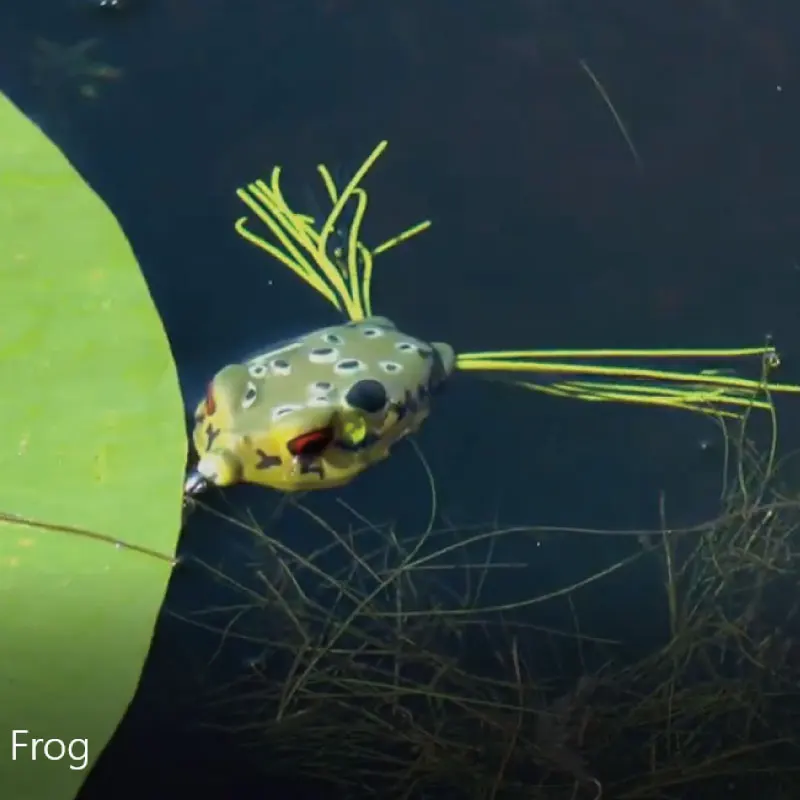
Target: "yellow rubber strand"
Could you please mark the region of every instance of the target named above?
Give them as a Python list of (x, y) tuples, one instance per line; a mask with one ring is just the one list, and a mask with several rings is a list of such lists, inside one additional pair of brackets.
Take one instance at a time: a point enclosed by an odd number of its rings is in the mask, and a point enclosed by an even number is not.
[[(250, 243), (260, 248), (288, 268), (351, 320), (360, 320), (372, 314), (372, 281), (375, 257), (427, 229), (431, 223), (427, 220), (411, 227), (373, 248), (364, 244), (361, 233), (368, 202), (368, 194), (359, 184), (388, 145), (386, 140), (380, 142), (343, 188), (337, 187), (330, 171), (324, 164), (317, 168), (332, 208), (324, 220), (314, 220), (311, 216), (294, 211), (286, 201), (280, 184), (281, 172), (279, 167), (273, 168), (269, 182), (258, 180), (236, 190), (237, 195), (263, 225), (272, 241), (260, 233), (251, 230), (249, 217), (239, 217), (234, 226), (237, 233)], [(347, 230), (346, 252), (331, 257), (328, 252), (329, 241), (343, 223), (343, 215), (351, 203), (355, 205), (352, 221)]]
[[(460, 354), (457, 358), (457, 368), (498, 378), (505, 372), (510, 382), (530, 390), (591, 402), (611, 402), (670, 407), (719, 416), (741, 418), (751, 409), (771, 410), (773, 406), (771, 395), (778, 393), (800, 393), (800, 386), (771, 382), (768, 375), (781, 363), (776, 349), (771, 346), (715, 349), (543, 350), (491, 351)], [(624, 363), (634, 359), (698, 361), (721, 360), (749, 361), (750, 369), (759, 373), (759, 379), (738, 376), (729, 369), (699, 369), (695, 371), (672, 370)], [(511, 376), (520, 373), (538, 376), (536, 381), (519, 381)]]

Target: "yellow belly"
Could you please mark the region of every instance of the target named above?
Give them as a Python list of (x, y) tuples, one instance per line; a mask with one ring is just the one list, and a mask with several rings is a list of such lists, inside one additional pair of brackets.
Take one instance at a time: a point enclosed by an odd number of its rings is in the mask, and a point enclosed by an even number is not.
[(320, 457), (310, 461), (286, 457), (274, 458), (265, 466), (265, 453), (252, 445), (242, 449), (243, 481), (266, 486), (281, 492), (301, 492), (337, 488), (347, 485), (356, 477), (372, 465), (384, 460), (389, 456), (392, 446), (409, 434), (417, 431), (430, 412), (427, 405), (412, 413), (408, 413), (400, 420), (392, 420), (373, 443), (357, 449), (343, 449), (333, 445), (326, 449)]

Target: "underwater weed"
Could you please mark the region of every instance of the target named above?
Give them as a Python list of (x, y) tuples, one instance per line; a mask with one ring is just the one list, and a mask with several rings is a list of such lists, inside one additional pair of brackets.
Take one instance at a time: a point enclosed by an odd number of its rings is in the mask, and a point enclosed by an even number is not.
[[(235, 680), (210, 692), (208, 713), (270, 770), (318, 777), (356, 796), (419, 797), (426, 792), (469, 798), (662, 798), (733, 784), (746, 795), (752, 781), (778, 774), (783, 785), (792, 781), (796, 746), (795, 719), (800, 706), (798, 546), (799, 495), (786, 488), (772, 445), (763, 453), (741, 431), (728, 432), (728, 474), (717, 519), (688, 529), (670, 528), (664, 498), (660, 531), (558, 531), (562, 537), (627, 537), (631, 554), (569, 585), (502, 604), (492, 601), (496, 582), (525, 572), (529, 564), (498, 558), (504, 536), (523, 542), (542, 528), (487, 526), (430, 529), (423, 535), (407, 536), (389, 524), (375, 525), (350, 508), (352, 525), (334, 527), (308, 505), (288, 500), (283, 510), (322, 529), (327, 543), (308, 552), (288, 547), (271, 527), (237, 520), (257, 541), (262, 558), (253, 567), (248, 587), (216, 574), (238, 592), (240, 607), (212, 610), (191, 620), (213, 628), (215, 612), (231, 622), (216, 627), (226, 636), (255, 645), (260, 653)], [(579, 617), (581, 592), (605, 591), (609, 580), (650, 568), (665, 620), (659, 641), (647, 652), (633, 652), (629, 643), (598, 637)], [(571, 623), (554, 629), (538, 611), (569, 605)]]
[[(250, 746), (257, 744), (283, 769), (295, 768), (340, 783), (365, 785), (383, 776), (396, 787), (447, 785), (467, 779), (460, 765), (468, 760), (480, 773), (485, 791), (500, 791), (501, 764), (515, 759), (520, 745), (531, 754), (538, 710), (544, 709), (545, 688), (535, 679), (524, 654), (533, 646), (552, 652), (561, 638), (575, 645), (579, 633), (549, 628), (520, 612), (539, 603), (559, 603), (578, 586), (568, 586), (537, 597), (526, 596), (501, 604), (487, 602), (487, 588), (497, 577), (525, 569), (526, 564), (502, 562), (494, 556), (497, 544), (504, 536), (529, 537), (531, 554), (536, 551), (530, 529), (486, 526), (469, 529), (433, 528), (422, 536), (405, 536), (390, 525), (373, 525), (352, 511), (353, 527), (337, 531), (307, 506), (292, 502), (294, 516), (307, 516), (327, 533), (328, 543), (310, 552), (299, 552), (249, 520), (236, 520), (255, 537), (270, 569), (254, 565), (252, 586), (234, 585), (242, 605), (212, 610), (191, 617), (193, 623), (217, 628), (226, 640), (246, 641), (261, 653), (235, 682), (216, 688), (209, 701), (221, 724)], [(615, 643), (582, 635), (584, 647), (607, 648)], [(623, 568), (629, 559), (606, 567), (604, 575)], [(217, 572), (217, 579), (233, 586), (230, 578)], [(596, 576), (588, 576), (578, 583), (586, 585)], [(521, 648), (506, 646), (524, 640)]]
[(796, 715), (800, 705), (797, 614), (800, 498), (797, 492), (786, 492), (776, 458), (775, 437), (763, 453), (740, 431), (728, 439), (732, 478), (724, 484), (721, 513), (715, 521), (690, 531), (670, 531), (664, 515), (659, 548), (649, 551), (661, 564), (670, 632), (662, 647), (638, 662), (621, 666), (606, 676), (594, 705), (591, 757), (609, 766), (608, 790), (617, 798), (661, 797), (701, 788), (710, 792), (717, 781), (729, 791), (734, 786), (746, 797), (753, 787), (749, 781), (783, 773), (790, 778), (797, 748)]

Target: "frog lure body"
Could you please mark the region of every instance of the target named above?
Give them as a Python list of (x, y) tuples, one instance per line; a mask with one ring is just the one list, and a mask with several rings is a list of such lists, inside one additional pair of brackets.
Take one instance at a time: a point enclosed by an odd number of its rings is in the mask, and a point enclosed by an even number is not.
[[(289, 208), (280, 186), (280, 167), (274, 167), (269, 181), (257, 180), (236, 192), (271, 237), (251, 231), (245, 216), (234, 224), (238, 234), (292, 271), (342, 313), (342, 322), (275, 345), (241, 363), (225, 366), (210, 381), (205, 398), (196, 407), (192, 438), (198, 461), (185, 480), (185, 493), (189, 498), (211, 487), (245, 482), (287, 492), (342, 488), (369, 467), (388, 458), (394, 445), (418, 430), (431, 411), (431, 399), (455, 371), (483, 373), (525, 389), (586, 401), (644, 404), (683, 409), (721, 418), (741, 418), (753, 409), (773, 411), (772, 395), (778, 392), (800, 393), (800, 386), (771, 383), (768, 375), (780, 361), (771, 343), (758, 347), (718, 349), (628, 350), (522, 350), (457, 354), (449, 344), (424, 342), (398, 329), (387, 317), (373, 315), (371, 293), (374, 258), (428, 228), (427, 220), (374, 248), (365, 246), (360, 234), (368, 198), (360, 183), (388, 143), (381, 142), (342, 190), (324, 165), (317, 166), (332, 208), (323, 221)], [(754, 363), (758, 376), (751, 378), (735, 376), (728, 367), (733, 359)], [(689, 371), (656, 367), (641, 362), (653, 359), (698, 365)], [(698, 367), (721, 362), (723, 368)]]
[(260, 353), (244, 363), (226, 366), (213, 378), (205, 399), (197, 406), (193, 439), (196, 451), (203, 454), (196, 468), (196, 481), (225, 485), (241, 481), (262, 484), (284, 492), (341, 487), (372, 465), (387, 458), (393, 445), (418, 429), (430, 412), (431, 399), (455, 369), (455, 351), (445, 343), (425, 343), (398, 330), (394, 323), (383, 317), (373, 317), (313, 331)]

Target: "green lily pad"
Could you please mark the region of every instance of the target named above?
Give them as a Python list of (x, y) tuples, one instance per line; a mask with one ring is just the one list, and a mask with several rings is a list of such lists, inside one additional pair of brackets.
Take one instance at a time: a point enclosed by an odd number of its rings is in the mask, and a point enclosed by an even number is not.
[[(57, 800), (74, 797), (123, 716), (135, 692), (173, 565), (179, 529), (186, 441), (180, 392), (174, 363), (163, 328), (133, 253), (115, 218), (57, 147), (5, 97), (0, 93), (0, 388), (0, 796), (17, 800)], [(58, 741), (33, 747), (33, 739), (58, 740), (73, 749), (62, 754)], [(88, 741), (88, 762), (82, 766), (83, 739)], [(13, 730), (24, 747), (12, 752)]]

